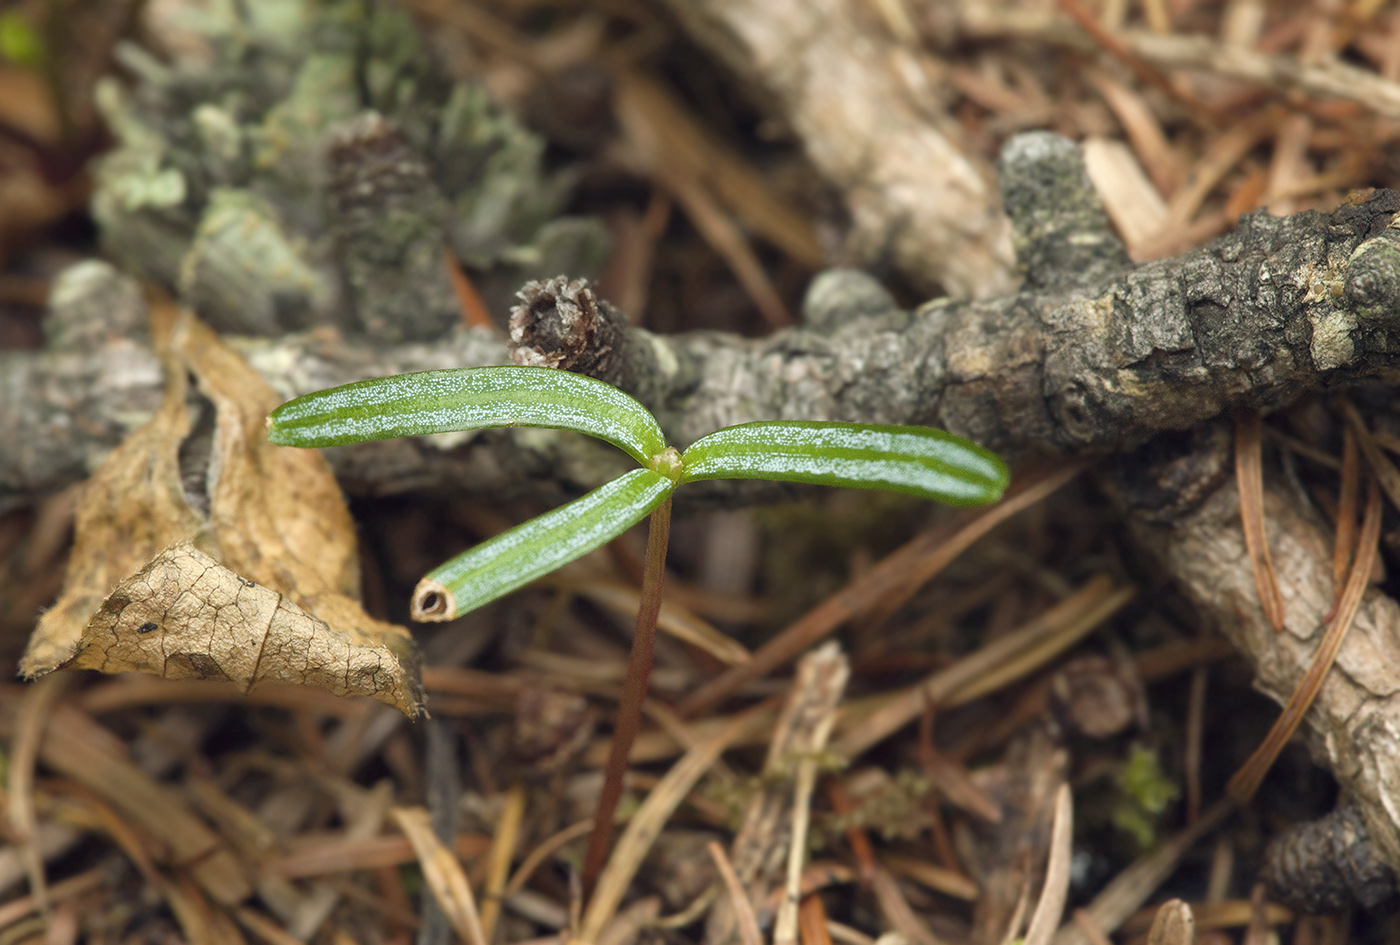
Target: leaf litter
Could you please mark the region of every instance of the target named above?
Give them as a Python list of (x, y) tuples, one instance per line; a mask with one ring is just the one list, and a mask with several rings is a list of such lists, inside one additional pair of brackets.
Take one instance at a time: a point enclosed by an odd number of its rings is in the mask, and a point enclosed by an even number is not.
[(266, 442), (263, 417), (282, 400), (250, 366), (189, 312), (157, 299), (151, 306), (152, 336), (168, 376), (166, 396), (156, 415), (108, 456), (89, 482), (78, 507), (73, 550), (59, 601), (40, 618), (20, 667), (31, 678), (63, 668), (145, 672), (173, 679), (230, 680), (243, 692), (270, 680), (309, 685), (341, 695), (367, 695), (412, 717), (422, 712), (423, 696), (416, 646), (406, 628), (372, 618), (357, 601), (359, 574), (354, 523), (329, 467), (319, 453), (277, 448)]
[[(1217, 108), (1230, 108), (1245, 120), (1183, 133), (1180, 111), (1158, 97), (1150, 82), (1137, 82), (1138, 90), (1130, 88), (1131, 77), (1119, 73), (1116, 92), (1101, 92), (1125, 130), (1136, 155), (1170, 209), (1169, 216), (1155, 224), (1162, 231), (1131, 242), (1135, 258), (1150, 258), (1205, 235), (1228, 229), (1237, 212), (1263, 204), (1335, 202), (1336, 192), (1363, 180), (1366, 175), (1349, 168), (1355, 161), (1341, 161), (1337, 170), (1323, 165), (1323, 173), (1309, 175), (1313, 162), (1330, 161), (1334, 151), (1376, 149), (1395, 136), (1395, 125), (1388, 123), (1371, 137), (1356, 130), (1376, 125), (1371, 107), (1343, 111), (1327, 101), (1310, 101), (1313, 129), (1307, 153), (1299, 153), (1295, 136), (1284, 126), (1288, 114), (1279, 104), (1260, 108), (1257, 95), (1275, 81), (1287, 84), (1300, 75), (1296, 70), (1273, 70), (1267, 80), (1250, 80), (1259, 89), (1239, 87), (1217, 81), (1216, 68), (1204, 69), (1206, 80), (1216, 79), (1203, 90)], [(51, 775), (58, 775), (36, 786), (38, 833), (58, 825), (55, 818), (65, 812), (72, 817), (73, 806), (54, 805), (62, 789), (89, 784), (95, 795), (108, 803), (125, 791), (140, 799), (150, 783), (170, 785), (171, 767), (152, 762), (148, 753), (155, 736), (169, 740), (173, 717), (200, 707), (184, 706), (159, 714), (152, 706), (232, 700), (232, 687), (186, 681), (157, 688), (139, 688), (135, 680), (116, 680), (89, 688), (76, 701), (90, 713), (104, 715), (102, 727), (95, 725), (90, 717), (73, 715), (65, 709), (54, 714), (44, 741), (61, 743), (76, 739), (89, 747), (101, 741), (107, 752), (93, 774), (93, 756), (65, 758), (61, 746), (53, 748), (45, 743), (39, 761)], [(1049, 94), (1070, 107), (1060, 109), (1059, 126), (1075, 135), (1117, 134), (1111, 124), (1106, 126), (1098, 103), (1074, 86), (1059, 88), (1053, 75), (1049, 79), (1023, 65), (1025, 44), (1033, 43), (1041, 50), (1056, 43), (1082, 42), (1082, 35), (1061, 29), (1061, 24), (1046, 20), (1043, 24), (1018, 14), (979, 28), (977, 16), (1000, 5), (950, 4), (958, 9), (959, 27), (980, 43), (952, 60), (952, 81), (960, 93), (956, 119), (964, 125), (966, 132), (990, 151), (1003, 130), (1028, 123), (1033, 108), (1028, 107)], [(85, 569), (108, 575), (89, 582), (91, 593), (86, 601), (70, 599), (74, 586), (51, 614), (66, 605), (72, 622), (84, 620), (98, 610), (107, 591), (119, 581), (142, 569), (177, 539), (194, 538), (194, 545), (206, 554), (221, 550), (211, 547), (212, 517), (185, 487), (161, 496), (140, 498), (155, 487), (152, 473), (159, 467), (163, 489), (170, 482), (180, 482), (181, 458), (186, 472), (197, 468), (198, 441), (209, 428), (206, 408), (198, 408), (198, 396), (177, 398), (172, 413), (183, 410), (171, 429), (180, 429), (176, 444), (193, 444), (183, 450), (177, 448), (173, 471), (162, 443), (150, 442), (146, 463), (132, 466), (125, 480), (93, 484), (92, 489), (105, 488), (115, 507), (117, 498), (131, 498), (164, 507), (163, 525), (133, 520), (102, 533), (111, 543), (104, 548), (97, 546), (107, 557), (89, 552)], [(343, 908), (320, 938), (340, 944), (354, 937), (367, 940), (406, 940), (418, 926), (417, 910), (407, 901), (400, 877), (386, 880), (385, 869), (413, 859), (406, 839), (392, 834), (375, 837), (373, 846), (352, 843), (339, 832), (324, 827), (334, 815), (319, 811), (288, 831), (304, 830), (305, 834), (291, 838), (270, 862), (297, 867), (288, 874), (300, 881), (314, 880), (318, 886), (352, 874), (355, 877), (338, 888), (347, 891), (357, 908)], [(272, 824), (292, 822), (280, 819), (274, 801), (295, 792), (297, 775), (289, 774), (288, 767), (313, 768), (332, 756), (337, 744), (363, 734), (369, 739), (371, 717), (348, 704), (334, 707), (329, 695), (319, 700), (305, 697), (324, 694), (306, 692), (295, 698), (285, 688), (272, 685), (255, 691), (258, 705), (275, 707), (275, 714), (291, 716), (286, 729), (271, 729), (268, 744), (257, 749), (253, 759), (214, 749), (186, 748), (186, 755), (195, 765), (212, 765), (230, 795), (237, 789), (250, 805), (257, 799), (257, 817)], [(507, 669), (463, 671), (454, 666), (438, 666), (429, 674), (430, 683), (465, 730), (471, 730), (476, 755), (476, 734), (487, 731), (489, 737), (498, 733), (490, 729), (488, 718), (511, 712), (512, 694), (548, 684), (568, 693), (586, 692), (595, 699), (612, 697), (603, 673), (588, 678), (571, 676), (567, 666), (589, 665), (597, 670), (611, 669), (617, 660), (599, 657), (608, 651), (596, 646), (602, 635), (590, 635), (565, 613), (564, 633), (548, 631), (550, 621), (540, 620), (535, 629), (541, 635), (519, 653), (519, 659), (507, 660)], [(829, 933), (840, 941), (869, 945), (873, 941), (864, 931), (893, 925), (913, 940), (924, 940), (931, 924), (957, 913), (957, 905), (933, 897), (911, 874), (900, 874), (897, 882), (887, 877), (877, 894), (880, 904), (889, 903), (891, 915), (903, 907), (900, 916), (884, 923), (871, 911), (868, 893), (851, 885), (851, 871), (842, 879), (839, 872), (824, 866), (827, 883), (816, 879), (819, 863), (813, 863), (804, 877), (804, 891), (815, 891), (803, 900), (804, 919), (823, 894), (832, 916), (821, 931), (809, 930), (804, 923), (800, 937), (805, 945), (823, 945), (822, 935)], [(558, 821), (541, 810), (566, 790), (577, 791), (587, 772), (569, 771), (554, 782), (530, 782), (529, 816), (525, 822), (530, 841), (521, 850), (531, 849), (531, 871), (514, 891), (536, 896), (533, 913), (527, 911), (527, 899), (507, 900), (502, 925), (506, 942), (541, 936), (558, 925), (537, 921), (546, 911), (539, 908), (539, 900), (568, 901), (559, 866), (568, 859), (567, 840), (582, 834), (576, 823), (557, 831)], [(240, 941), (218, 904), (240, 888), (233, 884), (220, 896), (196, 882), (163, 880), (161, 872), (171, 862), (160, 855), (152, 862), (145, 851), (170, 841), (161, 823), (121, 811), (128, 824), (125, 836), (109, 828), (111, 840), (139, 870), (178, 918), (187, 940)], [(1187, 815), (1189, 827), (1154, 855), (1148, 854), (1081, 914), (1080, 927), (1102, 930), (1116, 924), (1135, 909), (1139, 912), (1123, 921), (1122, 935), (1140, 934), (1158, 911), (1153, 907), (1139, 908), (1154, 893), (1166, 872), (1175, 867), (1189, 844), (1224, 819), (1225, 809), (1220, 805), (1206, 807), (1198, 818)], [(1038, 614), (1049, 612), (1055, 597), (1039, 587), (1037, 574), (1014, 566), (1001, 569), (1011, 578), (998, 584), (969, 578), (954, 567), (940, 579), (941, 592), (932, 596), (933, 609), (950, 609), (958, 591), (968, 589), (980, 595), (988, 585), (1001, 597), (991, 616), (976, 623), (991, 638), (1017, 626), (1029, 626)], [(937, 735), (944, 751), (960, 763), (976, 757), (985, 762), (990, 746), (1001, 746), (1010, 732), (1024, 731), (1030, 718), (1042, 718), (1045, 698), (1029, 702), (1032, 711), (1005, 712), (992, 726), (981, 730), (948, 709), (953, 707), (940, 704)], [(1273, 12), (1266, 32), (1246, 39), (1225, 35), (1231, 31), (1229, 17), (1220, 27), (1221, 41), (1217, 48), (1291, 64), (1290, 46), (1308, 34), (1306, 19), (1322, 19), (1325, 5)], [(479, 832), (502, 792), (496, 792), (490, 770), (501, 756), (494, 745), (482, 747), (482, 760), (472, 760), (479, 771), (476, 786), (468, 788), (462, 805), (482, 813), (458, 836), (454, 851), (465, 864), (469, 881), (479, 878), (485, 852), (491, 847), (490, 835)], [(633, 754), (636, 773), (642, 778), (645, 764), (665, 761), (719, 733), (734, 718), (697, 712), (694, 721), (654, 726), (643, 732), (642, 747)], [(669, 881), (660, 871), (639, 871), (614, 921), (608, 923), (608, 942), (675, 934), (660, 932), (667, 919), (639, 925), (649, 915), (654, 919), (661, 907), (654, 890)], [(958, 665), (958, 658), (949, 656), (946, 637), (953, 620), (927, 619), (911, 626), (900, 615), (876, 613), (874, 621), (916, 646), (904, 651), (911, 668), (916, 657), (943, 661), (921, 673)], [(1214, 15), (1225, 4), (1152, 2), (1140, 5), (1149, 19), (1153, 10), (1170, 11), (1176, 23), (1166, 21), (1165, 31), (1153, 24), (1163, 41), (1193, 39), (1192, 30), (1209, 34)], [(265, 897), (258, 906), (240, 906), (230, 912), (254, 937), (282, 941), (291, 923)], [(1395, 37), (1400, 34), (1392, 20), (1391, 29), (1366, 29), (1355, 45), (1392, 83), (1398, 75)], [(1208, 900), (1176, 911), (1195, 914), (1199, 923), (1208, 915), (1244, 915), (1235, 925), (1249, 920), (1249, 903), (1242, 899), (1227, 900), (1231, 893), (1231, 870), (1224, 869), (1222, 883), (1212, 879)], [(71, 905), (75, 896), (95, 900), (113, 886), (98, 870), (69, 875), (50, 886), (50, 901), (60, 908)], [(398, 779), (400, 791), (410, 805), (418, 795), (415, 778), (422, 779), (412, 764), (403, 764), (403, 728), (367, 752), (381, 748), (375, 763), (389, 765)], [(881, 699), (886, 682), (865, 658), (881, 648), (864, 638), (853, 642), (853, 686), (858, 698)], [(658, 850), (698, 823), (712, 835), (728, 838), (735, 826), (704, 819), (699, 803), (681, 804), (655, 845)], [(916, 855), (907, 858), (928, 866), (942, 855), (926, 838), (890, 837), (877, 840), (881, 861), (897, 874), (893, 864), (900, 861), (887, 850), (892, 844)], [(147, 782), (127, 782), (109, 775), (123, 769), (111, 767), (111, 758), (122, 755), (118, 738), (93, 739), (94, 731), (101, 734), (109, 725), (129, 742), (132, 756), (147, 771)], [(1029, 527), (1016, 535), (1036, 549), (1031, 556), (1048, 567), (1073, 570), (1074, 563), (1083, 561), (1083, 548), (1071, 542), (1074, 551), (1060, 554), (1043, 549), (1037, 535), (1047, 533)], [(888, 757), (871, 760), (863, 750), (849, 760), (865, 768), (830, 773), (826, 778), (833, 785), (849, 784), (862, 800), (873, 795), (856, 789), (863, 782), (876, 781), (874, 764), (886, 765)], [(1106, 190), (1104, 182), (1097, 181), (1115, 219), (1128, 219), (1144, 210), (1145, 195), (1141, 187), (1127, 187), (1120, 192)], [(665, 695), (683, 696), (717, 673), (676, 672), (678, 660), (667, 666), (679, 681), (665, 688)], [(1137, 49), (1146, 49), (1156, 69), (1172, 70), (1172, 79), (1181, 80), (1184, 61), (1169, 45), (1152, 55), (1152, 47), (1139, 42)], [(744, 681), (732, 694), (744, 697), (772, 695), (777, 684), (765, 670)], [(1203, 683), (1207, 669), (1202, 665), (1223, 659), (1219, 650), (1199, 650), (1193, 658), (1164, 670), (1153, 679), (1194, 666)], [(100, 805), (90, 801), (77, 805), (89, 819), (81, 822), (84, 830), (101, 834), (104, 828), (92, 826), (103, 821), (111, 826), (118, 816), (115, 806), (108, 808), (108, 820), (100, 821)], [(766, 719), (734, 737), (731, 746), (764, 744), (765, 730), (774, 724), (771, 706)], [(843, 709), (845, 732), (855, 731), (862, 742), (874, 731), (860, 726), (859, 705), (848, 702)], [(23, 917), (36, 907), (30, 896), (6, 905), (2, 926)], [(661, 179), (662, 185), (678, 192), (682, 211), (701, 217), (699, 202), (671, 180)], [(858, 822), (880, 833), (894, 818), (865, 807)], [(589, 740), (588, 728), (566, 734), (583, 738), (585, 763), (596, 763), (604, 743)], [(926, 700), (905, 697), (898, 707), (905, 723), (922, 711), (931, 714)], [(1001, 769), (1003, 780), (1013, 781), (1018, 762), (1012, 752), (999, 753), (991, 769)], [(246, 787), (259, 778), (277, 771), (277, 790), (264, 799)], [(146, 796), (147, 809), (180, 804), (177, 789)], [(1162, 151), (1148, 132), (1160, 122), (1176, 122), (1164, 129), (1170, 133), (1171, 151)], [(1218, 639), (1178, 634), (1162, 646), (1194, 647)], [(1105, 4), (1100, 16), (1107, 24), (1113, 17), (1133, 16), (1133, 5)], [(988, 794), (1005, 802), (987, 768), (972, 771)], [(503, 4), (493, 5), (506, 20), (523, 18), (533, 5), (527, 4), (515, 9)], [(571, 654), (571, 663), (558, 660), (555, 665), (536, 658), (546, 652), (546, 645)], [(1341, 465), (1314, 446), (1312, 456), (1292, 442), (1285, 443), (1290, 453), (1316, 462), (1319, 455)], [(193, 528), (169, 527), (181, 521), (181, 502), (194, 511)], [(1221, 673), (1211, 677), (1213, 711), (1219, 711)], [(264, 580), (220, 554), (213, 555), (246, 578)], [(414, 4), (440, 10), (451, 7), (468, 13), (477, 12), (460, 4), (430, 3), (428, 0)], [(955, 924), (950, 935), (945, 924), (937, 925), (941, 940), (965, 941)], [(1344, 34), (1351, 32), (1351, 20), (1331, 31), (1335, 46), (1346, 42)], [(1287, 426), (1290, 419), (1266, 421), (1266, 432), (1282, 442), (1278, 426)], [(1069, 579), (1078, 584), (1100, 571), (1094, 566), (1079, 569)], [(1339, 921), (1330, 925), (1325, 940), (1342, 941), (1344, 928)], [(647, 257), (664, 228), (647, 230), (646, 253), (636, 252)], [(1346, 17), (1365, 17), (1361, 10), (1373, 10), (1375, 4), (1348, 5)], [(1042, 676), (1023, 686), (1023, 695), (1034, 695), (1047, 681)], [(291, 743), (299, 755), (294, 766), (277, 757)], [(1290, 922), (1291, 917), (1277, 907), (1269, 906), (1270, 922)], [(655, 109), (650, 121), (657, 125), (671, 117), (665, 109)], [(642, 276), (631, 279), (645, 290), (649, 258), (640, 266)], [(960, 812), (944, 812), (955, 832), (963, 819)], [(1394, 432), (1377, 431), (1374, 439), (1382, 448), (1395, 452), (1383, 439)], [(663, 193), (652, 194), (652, 206), (669, 206)], [(1060, 68), (1059, 77), (1080, 76), (1080, 69)], [(876, 5), (897, 12), (908, 4), (893, 2)], [(732, 249), (724, 257), (739, 272), (740, 266)], [(565, 593), (558, 596), (561, 611), (568, 611), (570, 603)], [(989, 93), (994, 91), (1012, 93), (1005, 104)], [(256, 871), (255, 861), (242, 857), (244, 871)], [(196, 481), (193, 495), (213, 499)], [(1333, 448), (1332, 439), (1314, 440), (1323, 450)], [(678, 98), (666, 106), (677, 111), (687, 107)], [(1125, 633), (1123, 620), (1115, 618), (1112, 630)], [(914, 599), (921, 610), (930, 603), (927, 595)], [(132, 719), (152, 730), (132, 732)], [(8, 704), (23, 698), (17, 689), (11, 691)], [(645, 307), (638, 304), (623, 307), (639, 315)], [(970, 712), (987, 711), (987, 704), (973, 704)], [(741, 756), (730, 758), (735, 769), (742, 770)], [(761, 293), (746, 281), (744, 287), (752, 296)], [(848, 851), (822, 849), (845, 859)], [(891, 738), (887, 746), (892, 752), (902, 747)], [(1278, 173), (1283, 165), (1293, 165), (1291, 174)], [(925, 642), (932, 647), (933, 653), (917, 651)], [(1255, 6), (1249, 3), (1229, 4), (1242, 10)], [(773, 903), (758, 903), (771, 916)], [(269, 921), (261, 910), (265, 908), (279, 920)], [(842, 620), (860, 618), (860, 614), (843, 613)], [(658, 292), (662, 306), (675, 304)], [(1062, 939), (1077, 939), (1077, 934), (1062, 932)], [(121, 896), (134, 893), (129, 887), (117, 890)], [(859, 574), (863, 569), (857, 559), (852, 571)], [(852, 833), (864, 832), (865, 826), (850, 827)], [(1054, 654), (1044, 654), (1032, 670)], [(703, 235), (715, 242), (713, 228)], [(1246, 111), (1258, 113), (1258, 119), (1248, 119)], [(1341, 595), (1341, 579), (1335, 581), (1337, 595)], [(551, 847), (553, 836), (566, 838)], [(1140, 106), (1136, 115), (1131, 111), (1134, 100)], [(89, 509), (89, 521), (101, 519)], [(295, 741), (288, 735), (294, 725), (297, 735)], [(59, 642), (59, 657), (68, 643)], [(1298, 924), (1300, 938), (1308, 927)], [(985, 558), (977, 558), (983, 567), (990, 566)], [(51, 868), (54, 854), (45, 852)], [(1337, 543), (1348, 549), (1355, 541)], [(1042, 854), (1045, 845), (1032, 844)], [(704, 915), (704, 900), (696, 914)], [(1094, 78), (1095, 86), (1110, 87)], [(1219, 848), (1231, 849), (1227, 839)], [(2, 861), (11, 848), (0, 851)], [(912, 681), (912, 676), (901, 677), (900, 682)], [(885, 788), (895, 779), (885, 777)], [(688, 299), (704, 293), (686, 293)], [(1224, 68), (1218, 70), (1223, 76), (1230, 73)], [(1271, 533), (1278, 525), (1270, 520)], [(175, 869), (184, 861), (175, 858)], [(714, 189), (723, 197), (724, 187)], [(1336, 575), (1346, 573), (1337, 565)], [(690, 281), (699, 286), (699, 276)], [(700, 792), (692, 792), (692, 803)]]

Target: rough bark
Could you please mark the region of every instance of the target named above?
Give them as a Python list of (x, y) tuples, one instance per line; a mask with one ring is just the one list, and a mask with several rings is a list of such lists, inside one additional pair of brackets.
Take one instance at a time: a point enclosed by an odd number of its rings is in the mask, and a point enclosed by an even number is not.
[[(1160, 431), (1186, 429), (1237, 405), (1275, 409), (1310, 391), (1398, 375), (1396, 322), (1400, 315), (1400, 229), (1390, 225), (1400, 200), (1394, 191), (1377, 191), (1328, 215), (1309, 212), (1286, 218), (1247, 216), (1236, 232), (1187, 255), (1101, 276), (1116, 269), (1119, 250), (1088, 213), (1082, 174), (1045, 174), (1046, 187), (1011, 188), (1027, 202), (1010, 208), (1027, 226), (1029, 290), (983, 302), (937, 299), (906, 313), (866, 277), (846, 270), (818, 278), (806, 302), (806, 326), (757, 340), (707, 333), (663, 337), (630, 327), (618, 337), (611, 375), (656, 412), (673, 443), (683, 445), (726, 424), (776, 417), (926, 424), (943, 427), (1013, 455), (1030, 450), (1101, 451), (1132, 447)], [(0, 356), (0, 443), (0, 496), (49, 489), (78, 479), (157, 403), (160, 381), (153, 357), (129, 336), (98, 345), (57, 343), (47, 351)], [(358, 493), (492, 491), (542, 477), (576, 488), (594, 485), (619, 468), (593, 445), (554, 434), (494, 435), (372, 444), (340, 451), (332, 458), (347, 488)], [(245, 352), (273, 386), (287, 396), (363, 377), (403, 371), (510, 361), (505, 341), (487, 332), (461, 331), (436, 342), (372, 347), (325, 330), (243, 344)], [(66, 279), (50, 316), (50, 338), (88, 338), (94, 333), (68, 324), (82, 316), (61, 300), (84, 295)], [(1012, 177), (1064, 164), (1061, 147), (1009, 148)], [(86, 291), (136, 297), (111, 271)], [(514, 439), (510, 451), (488, 449), (503, 437)], [(1066, 282), (1067, 271), (1091, 284)], [(1037, 255), (1036, 245), (1062, 247)]]

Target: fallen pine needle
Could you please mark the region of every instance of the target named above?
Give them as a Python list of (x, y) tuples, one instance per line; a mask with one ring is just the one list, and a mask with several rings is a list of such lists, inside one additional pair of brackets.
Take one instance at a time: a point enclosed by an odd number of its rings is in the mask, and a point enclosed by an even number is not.
[(592, 817), (565, 827), (543, 841), (527, 855), (510, 879), (505, 888), (505, 895), (508, 896), (523, 889), (535, 870), (560, 849), (572, 841), (585, 836), (591, 831), (593, 824)]
[(259, 911), (245, 906), (238, 906), (233, 911), (234, 918), (258, 939), (270, 945), (300, 945), (302, 940), (293, 935)]
[(455, 931), (469, 945), (487, 945), (473, 894), (460, 862), (438, 839), (433, 832), (428, 812), (422, 807), (406, 808), (395, 807), (389, 812), (413, 847), (422, 871), (424, 880)]
[(1314, 700), (1334, 662), (1360, 605), (1377, 554), (1382, 514), (1381, 491), (1373, 478), (1368, 485), (1367, 503), (1356, 558), (1335, 614), (1320, 642), (1307, 671), (1288, 701), (1282, 713), (1261, 744), (1227, 784), (1228, 795), (1242, 806), (1250, 802), (1277, 756), (1294, 732)]
[(66, 677), (52, 676), (39, 680), (26, 694), (20, 704), (12, 740), (7, 783), (8, 795), (8, 818), (11, 838), (20, 845), (31, 892), (41, 912), (47, 913), (49, 908), (43, 859), (36, 840), (37, 822), (34, 807), (33, 788), (35, 767), (51, 708), (68, 683)]
[[(106, 870), (99, 867), (54, 883), (47, 887), (47, 903), (52, 904), (89, 891), (102, 885), (106, 877)], [(7, 902), (0, 906), (0, 929), (5, 929), (42, 907), (38, 898), (34, 893)]]
[[(1196, 822), (1166, 841), (1156, 850), (1132, 863), (1110, 882), (1085, 909), (1078, 910), (1093, 927), (1110, 935), (1149, 898), (1177, 867), (1184, 856), (1196, 842), (1219, 826), (1235, 808), (1229, 800), (1220, 800), (1207, 809)], [(1089, 945), (1090, 939), (1075, 920), (1062, 926), (1053, 939), (1053, 945)]]
[(714, 707), (747, 682), (761, 677), (810, 649), (848, 620), (901, 595), (910, 596), (995, 526), (1049, 496), (1087, 468), (1085, 463), (1071, 463), (1025, 485), (1014, 485), (1002, 501), (976, 515), (951, 535), (945, 527), (932, 528), (908, 542), (793, 623), (757, 651), (747, 663), (733, 667), (701, 686), (677, 706), (678, 714), (689, 717)]
[(497, 827), (488, 857), (488, 866), (481, 910), (481, 922), (484, 939), (490, 943), (499, 916), (510, 867), (519, 837), (524, 816), (526, 799), (522, 785), (517, 782), (507, 792), (504, 805), (497, 821)]
[(1022, 945), (1049, 945), (1062, 918), (1071, 880), (1071, 864), (1073, 848), (1073, 798), (1068, 784), (1061, 784), (1056, 793), (1049, 854), (1041, 896), (1032, 915)]
[(810, 895), (803, 898), (799, 911), (799, 940), (802, 945), (833, 945), (827, 926), (827, 919), (821, 897), (817, 895)]
[(1262, 422), (1259, 414), (1252, 410), (1239, 415), (1235, 425), (1235, 464), (1244, 537), (1261, 605), (1266, 618), (1276, 633), (1281, 632), (1284, 626), (1284, 606), (1275, 570), (1270, 555), (1266, 536), (1262, 468)]
[(496, 329), (497, 327), (490, 317), (489, 310), (472, 282), (463, 271), (455, 255), (449, 246), (444, 245), (442, 250), (445, 268), (459, 305), (463, 321), (470, 328)]
[(890, 853), (880, 854), (879, 863), (892, 873), (953, 898), (971, 902), (976, 901), (981, 892), (975, 881), (962, 874), (918, 858)]
[(1087, 581), (1078, 591), (1019, 628), (913, 686), (884, 697), (864, 701), (865, 714), (860, 714), (855, 703), (847, 704), (842, 721), (843, 733), (832, 749), (845, 758), (854, 758), (918, 717), (928, 701), (941, 708), (965, 703), (1015, 680), (1073, 644), (1127, 603), (1135, 593), (1132, 588), (1113, 589), (1111, 580), (1100, 575)]
[(1354, 430), (1360, 450), (1365, 456), (1380, 485), (1397, 509), (1400, 509), (1400, 473), (1391, 461), (1386, 457), (1355, 406), (1347, 398), (1340, 398), (1339, 401), (1350, 427)]
[(1338, 511), (1335, 536), (1333, 565), (1334, 587), (1334, 608), (1340, 601), (1354, 549), (1356, 529), (1356, 519), (1360, 478), (1360, 468), (1356, 433), (1353, 426), (1349, 425), (1344, 428), (1341, 480), (1338, 501)]
[(644, 858), (674, 810), (725, 749), (762, 717), (762, 705), (736, 717), (721, 730), (690, 749), (666, 774), (637, 809), (614, 846), (584, 911), (579, 936), (586, 942), (595, 942), (613, 917)]
[(891, 926), (906, 939), (915, 945), (944, 945), (941, 941), (911, 907), (894, 877), (881, 866), (875, 871), (872, 886), (882, 912)]
[[(351, 840), (341, 837), (297, 847), (285, 855), (267, 862), (262, 869), (264, 873), (287, 879), (303, 879), (359, 870), (399, 866), (416, 860), (414, 849), (406, 838), (393, 835), (382, 835), (363, 840)], [(491, 840), (483, 834), (458, 834), (454, 846), (457, 857), (470, 859), (480, 856), (490, 848)]]
[(762, 938), (756, 915), (751, 902), (741, 886), (737, 875), (722, 846), (716, 841), (709, 841), (707, 849), (717, 868), (728, 893), (735, 916), (742, 945), (762, 945)]
[(802, 659), (799, 665), (789, 706), (808, 722), (798, 729), (789, 751), (798, 759), (794, 783), (785, 892), (779, 907), (773, 938), (774, 945), (794, 945), (798, 934), (798, 913), (810, 822), (811, 799), (817, 776), (817, 759), (825, 749), (835, 722), (835, 713), (849, 677), (849, 663), (836, 643), (830, 642)]
[(1112, 945), (1111, 940), (1093, 916), (1085, 909), (1075, 909), (1072, 917), (1074, 925), (1089, 945)]

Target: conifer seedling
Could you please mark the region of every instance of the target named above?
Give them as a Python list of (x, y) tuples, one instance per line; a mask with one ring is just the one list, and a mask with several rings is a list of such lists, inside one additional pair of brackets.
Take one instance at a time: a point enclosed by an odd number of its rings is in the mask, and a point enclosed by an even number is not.
[(639, 726), (651, 664), (661, 597), (673, 491), (688, 482), (715, 479), (762, 479), (894, 491), (959, 506), (983, 505), (998, 500), (1009, 482), (1006, 465), (993, 453), (947, 432), (925, 427), (810, 421), (760, 421), (730, 426), (697, 440), (682, 452), (668, 445), (654, 416), (636, 400), (600, 380), (551, 368), (505, 366), (431, 371), (366, 380), (299, 397), (278, 407), (268, 419), (269, 437), (275, 445), (325, 447), (410, 435), (518, 426), (572, 430), (605, 440), (632, 456), (641, 466), (579, 498), (484, 542), (433, 570), (420, 581), (411, 599), (411, 615), (419, 621), (449, 621), (514, 590), (603, 545), (651, 514), (639, 613), (604, 784), (583, 869), (584, 889), (590, 890), (606, 856), (629, 753)]

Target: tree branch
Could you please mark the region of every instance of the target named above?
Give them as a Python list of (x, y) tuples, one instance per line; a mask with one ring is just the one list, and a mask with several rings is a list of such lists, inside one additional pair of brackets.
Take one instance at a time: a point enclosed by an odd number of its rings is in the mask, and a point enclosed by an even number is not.
[[(1310, 212), (1279, 219), (1260, 213), (1244, 218), (1237, 232), (1179, 258), (1119, 270), (1121, 249), (1107, 232), (1072, 145), (1041, 133), (1009, 145), (1001, 170), (1028, 269), (1026, 291), (987, 301), (934, 300), (905, 313), (869, 278), (854, 271), (829, 271), (815, 282), (805, 303), (805, 326), (756, 340), (705, 332), (665, 337), (623, 325), (620, 316), (565, 279), (531, 285), (524, 302), (534, 327), (526, 332), (517, 313), (515, 342), (521, 360), (591, 371), (629, 390), (657, 413), (673, 442), (682, 445), (725, 425), (770, 417), (923, 424), (942, 427), (1012, 455), (1045, 449), (1077, 453), (1129, 448), (1164, 430), (1184, 430), (1237, 405), (1275, 409), (1311, 391), (1397, 374), (1400, 319), (1400, 229), (1392, 225), (1400, 194), (1378, 190), (1327, 215)], [(88, 268), (61, 281), (47, 326), (53, 345), (40, 355), (11, 353), (0, 357), (0, 442), (16, 445), (0, 454), (0, 497), (49, 489), (80, 478), (157, 402), (160, 379), (154, 359), (129, 336), (95, 344), (93, 299), (125, 298), (121, 324), (139, 324), (139, 294), (113, 271)], [(544, 477), (572, 489), (592, 486), (618, 469), (597, 447), (560, 435), (507, 435), (371, 444), (339, 451), (331, 458), (348, 489), (356, 493), (494, 491)], [(508, 362), (507, 344), (488, 332), (462, 331), (437, 342), (372, 347), (322, 331), (242, 344), (244, 351), (269, 381), (288, 396), (364, 377), (404, 371)], [(608, 356), (578, 345), (578, 332), (604, 331), (589, 319), (607, 321)], [(490, 449), (504, 437), (515, 439), (511, 450)], [(582, 298), (593, 315), (577, 317)]]

